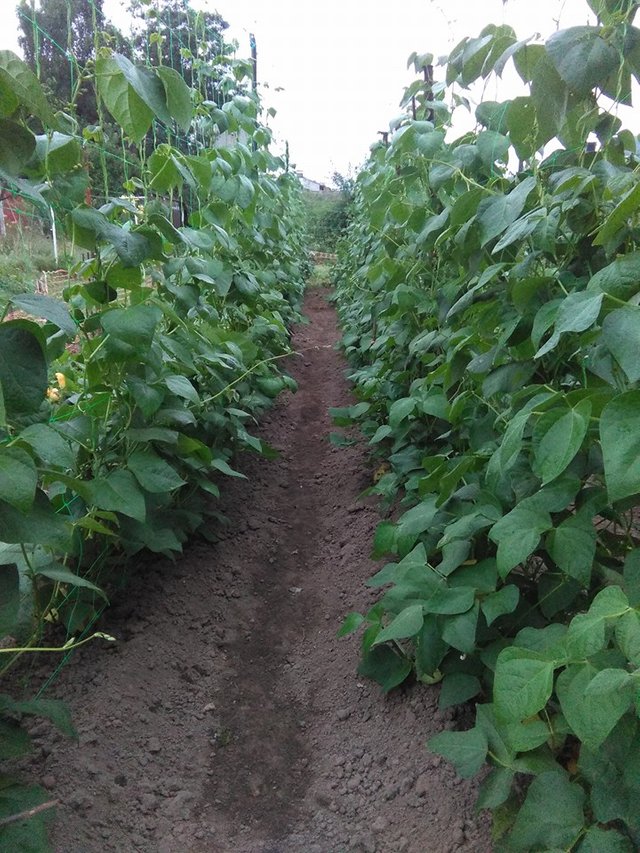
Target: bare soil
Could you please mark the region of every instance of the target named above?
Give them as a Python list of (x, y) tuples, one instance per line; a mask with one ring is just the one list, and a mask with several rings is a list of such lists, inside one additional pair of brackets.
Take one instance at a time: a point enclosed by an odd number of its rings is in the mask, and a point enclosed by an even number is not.
[(75, 653), (46, 695), (63, 697), (70, 705), (80, 735), (77, 745), (59, 737), (43, 722), (33, 730), (39, 749), (28, 775), (41, 781), (61, 803), (51, 834), (58, 853), (186, 853), (440, 853), (489, 851), (487, 822), (473, 813), (474, 783), (458, 779), (449, 765), (428, 753), (423, 744), (432, 733), (456, 726), (454, 713), (437, 711), (437, 688), (412, 687), (384, 697), (376, 685), (357, 678), (358, 638), (336, 639), (336, 631), (348, 610), (369, 608), (375, 595), (362, 584), (377, 568), (368, 555), (379, 515), (374, 502), (357, 500), (371, 478), (364, 447), (335, 448), (327, 441), (331, 426), (327, 407), (351, 403), (344, 363), (334, 346), (338, 338), (334, 314), (324, 291), (312, 290), (305, 305), (310, 324), (298, 327), (293, 345), (303, 355), (290, 361), (289, 370), (299, 382), (299, 392), (282, 398), (268, 414), (258, 434), (281, 451), (277, 461), (245, 456), (237, 463), (248, 479), (226, 481), (222, 508), (229, 522), (215, 544), (195, 542), (175, 565), (166, 560), (142, 566), (136, 579), (106, 616), (102, 628), (119, 639), (111, 650), (97, 643)]

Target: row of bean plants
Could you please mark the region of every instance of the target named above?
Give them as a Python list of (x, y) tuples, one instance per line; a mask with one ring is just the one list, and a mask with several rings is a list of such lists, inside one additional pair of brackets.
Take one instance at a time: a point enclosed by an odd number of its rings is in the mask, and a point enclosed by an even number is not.
[[(270, 130), (261, 123), (258, 99), (231, 76), (232, 90), (223, 106), (204, 101), (169, 67), (137, 67), (124, 57), (103, 48), (95, 62), (94, 80), (101, 105), (123, 129), (129, 146), (141, 143), (159, 121), (171, 135), (187, 135), (193, 155), (163, 143), (145, 161), (143, 178), (131, 182), (136, 198), (115, 197), (99, 208), (69, 202), (69, 188), (84, 175), (83, 147), (100, 139), (100, 127), (79, 131), (70, 116), (52, 113), (35, 76), (16, 55), (0, 51), (0, 178), (37, 202), (68, 201), (67, 236), (89, 253), (61, 300), (31, 293), (12, 298), (4, 312), (20, 308), (19, 317), (0, 323), (0, 575), (0, 676), (40, 643), (49, 622), (63, 625), (68, 648), (80, 640), (105, 602), (107, 590), (132, 556), (146, 549), (170, 557), (179, 553), (189, 534), (210, 531), (221, 479), (239, 475), (230, 465), (232, 453), (245, 448), (270, 457), (275, 451), (251, 433), (256, 417), (279, 392), (295, 383), (278, 369), (290, 347), (288, 324), (297, 317), (304, 270), (298, 181), (283, 160), (269, 152)], [(7, 823), (5, 819), (47, 798), (38, 788), (17, 785), (12, 777), (0, 774), (0, 848), (26, 851), (46, 849), (45, 820)], [(23, 715), (46, 714), (67, 733), (73, 731), (65, 708), (50, 699), (21, 701), (0, 694), (0, 759), (14, 758), (30, 748), (28, 734), (20, 725)], [(171, 214), (175, 199), (191, 198), (188, 225), (176, 227)], [(201, 140), (214, 140), (224, 132), (226, 146), (203, 147)]]
[[(389, 690), (412, 677), (427, 684), (440, 683), (440, 708), (476, 701), (475, 726), (465, 731), (446, 731), (430, 739), (429, 749), (449, 759), (463, 778), (482, 773), (477, 806), (492, 810), (495, 850), (606, 853), (636, 850), (640, 842), (640, 389), (640, 164), (637, 141), (616, 116), (612, 102), (630, 103), (632, 79), (640, 80), (640, 30), (632, 25), (638, 3), (622, 0), (590, 0), (599, 24), (558, 30), (547, 41), (518, 41), (510, 26), (487, 26), (478, 37), (464, 39), (445, 60), (446, 80), (427, 92), (421, 79), (408, 89), (404, 104), (417, 100), (417, 118), (398, 118), (388, 144), (376, 143), (358, 181), (355, 219), (342, 246), (337, 297), (358, 404), (332, 412), (338, 425), (358, 423), (386, 470), (373, 488), (395, 511), (376, 528), (373, 555), (393, 558), (368, 583), (382, 592), (379, 602), (366, 614), (349, 614), (340, 633), (364, 627), (360, 672)], [(482, 100), (475, 110), (477, 129), (449, 142), (450, 105), (470, 105), (468, 89), (512, 67), (521, 78), (522, 94), (501, 102)], [(417, 71), (433, 60), (428, 56), (413, 56)], [(559, 143), (547, 157), (540, 148), (555, 139)]]

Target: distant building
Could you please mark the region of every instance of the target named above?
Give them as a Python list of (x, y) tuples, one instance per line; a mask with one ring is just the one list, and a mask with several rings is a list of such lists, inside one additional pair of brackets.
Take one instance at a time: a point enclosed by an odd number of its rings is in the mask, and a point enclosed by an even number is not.
[(296, 174), (300, 181), (304, 189), (313, 192), (330, 192), (330, 189), (323, 183), (315, 181), (304, 176), (303, 172), (300, 170), (296, 170)]

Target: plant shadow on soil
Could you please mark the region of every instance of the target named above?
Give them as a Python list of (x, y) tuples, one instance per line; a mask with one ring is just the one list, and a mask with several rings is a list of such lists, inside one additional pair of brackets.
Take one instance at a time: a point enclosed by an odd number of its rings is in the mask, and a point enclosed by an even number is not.
[[(146, 853), (440, 853), (489, 851), (487, 820), (474, 814), (475, 782), (459, 780), (450, 766), (424, 749), (426, 739), (439, 730), (456, 726), (455, 711), (438, 712), (436, 688), (415, 687), (382, 696), (377, 686), (357, 679), (358, 639), (336, 640), (336, 630), (348, 610), (369, 608), (378, 593), (363, 586), (377, 567), (368, 557), (378, 516), (375, 501), (356, 499), (370, 483), (365, 446), (336, 448), (327, 441), (331, 426), (327, 408), (351, 403), (344, 362), (335, 347), (339, 336), (326, 289), (312, 288), (304, 306), (311, 323), (296, 328), (289, 370), (300, 385), (297, 394), (285, 394), (267, 415), (257, 433), (281, 452), (275, 461), (245, 456), (237, 464), (249, 479), (226, 482), (221, 505), (229, 524), (219, 528), (218, 543), (194, 542), (177, 563), (149, 560), (105, 617), (104, 629), (119, 639), (112, 649), (92, 645), (77, 652), (47, 694), (68, 701), (79, 731), (79, 744), (62, 740), (42, 721), (31, 730), (39, 748), (26, 770), (62, 801), (52, 831), (53, 847), (58, 852), (139, 851)], [(50, 661), (36, 664), (43, 674)]]

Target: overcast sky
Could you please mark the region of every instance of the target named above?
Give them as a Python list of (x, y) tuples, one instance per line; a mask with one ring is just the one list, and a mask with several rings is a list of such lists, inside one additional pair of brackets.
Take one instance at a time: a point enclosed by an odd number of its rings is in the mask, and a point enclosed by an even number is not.
[[(292, 160), (309, 177), (325, 181), (336, 170), (344, 174), (365, 160), (369, 146), (399, 111), (398, 105), (404, 88), (413, 79), (405, 64), (411, 51), (445, 54), (465, 35), (476, 36), (486, 23), (510, 23), (520, 38), (539, 32), (546, 37), (557, 28), (596, 22), (585, 0), (415, 0), (368, 0), (191, 0), (195, 8), (217, 9), (230, 24), (229, 35), (240, 43), (239, 55), (248, 55), (250, 31), (256, 34), (258, 49), (258, 70), (260, 82), (269, 86), (263, 93), (266, 103), (277, 108), (278, 114), (272, 125), (280, 141), (289, 140)], [(0, 47), (16, 49), (16, 23), (13, 0), (0, 0)], [(105, 0), (105, 12), (123, 29), (128, 28), (124, 0)], [(514, 93), (512, 82), (506, 81), (499, 92), (493, 85), (485, 97), (508, 97)], [(444, 75), (444, 69), (435, 67), (435, 79)], [(464, 116), (459, 117), (457, 126), (464, 130)]]

